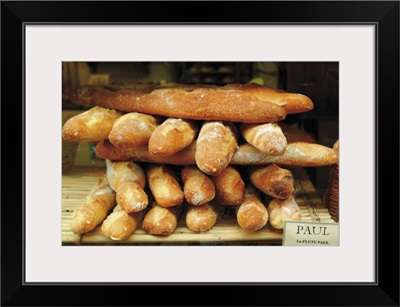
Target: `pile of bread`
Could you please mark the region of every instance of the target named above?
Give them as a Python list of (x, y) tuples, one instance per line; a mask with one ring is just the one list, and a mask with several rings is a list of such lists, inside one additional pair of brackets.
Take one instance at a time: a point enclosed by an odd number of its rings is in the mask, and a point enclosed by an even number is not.
[(88, 193), (87, 198), (73, 213), (71, 230), (77, 234), (86, 233), (101, 225), (102, 234), (114, 240), (126, 240), (140, 226), (150, 235), (168, 235), (175, 231), (179, 219), (184, 218), (189, 229), (194, 232), (203, 232), (211, 229), (230, 207), (234, 211), (239, 226), (246, 231), (257, 231), (269, 224), (276, 229), (283, 229), (284, 221), (301, 219), (301, 213), (294, 196), (294, 178), (289, 168), (293, 166), (314, 167), (330, 165), (338, 162), (337, 152), (331, 148), (315, 143), (313, 136), (283, 123), (287, 114), (306, 112), (313, 109), (313, 102), (306, 96), (267, 88), (256, 84), (231, 84), (223, 86), (205, 85), (188, 85), (171, 83), (160, 85), (90, 85), (82, 87), (71, 96), (71, 101), (91, 108), (70, 119), (63, 125), (62, 138), (73, 142), (96, 142), (95, 155), (106, 162), (106, 173)]

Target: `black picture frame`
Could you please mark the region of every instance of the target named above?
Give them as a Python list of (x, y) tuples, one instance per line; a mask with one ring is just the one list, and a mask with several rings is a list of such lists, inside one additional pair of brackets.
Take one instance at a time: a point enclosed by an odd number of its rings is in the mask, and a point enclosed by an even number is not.
[[(248, 306), (399, 306), (399, 190), (398, 177), (399, 171), (399, 1), (212, 1), (175, 1), (109, 1), (2, 1), (1, 6), (1, 145), (2, 192), (1, 197), (1, 306), (118, 306), (127, 305), (160, 306), (199, 306), (203, 305)], [(24, 228), (25, 176), (24, 86), (24, 24), (29, 23), (51, 24), (88, 23), (146, 23), (200, 24), (209, 23), (233, 25), (238, 23), (317, 24), (372, 24), (376, 26), (376, 145), (376, 229), (376, 283), (326, 283), (314, 284), (278, 283), (274, 284), (244, 283), (221, 284), (217, 283), (176, 283), (168, 284), (154, 283), (132, 284), (52, 284), (28, 285), (24, 283)]]

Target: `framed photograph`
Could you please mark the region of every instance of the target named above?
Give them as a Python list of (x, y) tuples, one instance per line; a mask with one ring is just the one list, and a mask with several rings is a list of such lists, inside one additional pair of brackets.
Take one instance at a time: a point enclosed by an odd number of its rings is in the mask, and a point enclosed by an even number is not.
[[(2, 168), (3, 172), (1, 218), (2, 243), (1, 264), (1, 304), (5, 306), (57, 305), (68, 306), (172, 305), (299, 306), (399, 306), (399, 210), (398, 206), (399, 72), (399, 3), (395, 1), (361, 1), (347, 2), (313, 1), (201, 2), (147, 1), (31, 2), (3, 1), (1, 5), (2, 39)], [(305, 170), (289, 164), (295, 180), (295, 198), (303, 217), (302, 224), (290, 219), (281, 229), (270, 220), (262, 230), (247, 232), (236, 218), (237, 210), (229, 207), (219, 225), (197, 237), (178, 219), (177, 231), (168, 237), (151, 236), (144, 226), (122, 241), (105, 234), (98, 223), (85, 233), (70, 230), (74, 212), (96, 184), (105, 198), (100, 179), (121, 152), (110, 151), (111, 140), (86, 139), (82, 142), (65, 142), (63, 127), (68, 120), (97, 106), (112, 109), (109, 103), (127, 91), (171, 90), (178, 84), (185, 84), (184, 91), (191, 92), (193, 84), (205, 91), (222, 87), (249, 83), (310, 97), (315, 101), (312, 112), (287, 115), (285, 124), (295, 123), (319, 145), (336, 152), (341, 164), (329, 163)], [(144, 176), (149, 180), (152, 166), (161, 164), (140, 154), (140, 159), (120, 159), (146, 163)], [(247, 165), (236, 155), (231, 162), (248, 177)], [(195, 159), (182, 155), (173, 169), (182, 184), (182, 159)], [(118, 119), (133, 110), (115, 108)], [(92, 88), (101, 89), (108, 99), (98, 94), (87, 96)], [(131, 295), (142, 290), (156, 291), (157, 295)], [(240, 120), (232, 119), (246, 142)], [(22, 174), (21, 186), (9, 177)], [(90, 88), (77, 96), (76, 91), (84, 85)], [(196, 120), (196, 110), (192, 109), (187, 118)], [(133, 89), (124, 83), (143, 84)], [(252, 116), (257, 112), (243, 112), (242, 117)], [(156, 113), (161, 117), (173, 117), (168, 113)], [(110, 195), (116, 191), (110, 182)]]

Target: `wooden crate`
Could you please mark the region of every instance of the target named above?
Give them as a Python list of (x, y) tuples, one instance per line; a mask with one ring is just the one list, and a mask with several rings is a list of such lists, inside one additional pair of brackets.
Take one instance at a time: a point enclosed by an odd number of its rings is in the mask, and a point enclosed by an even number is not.
[[(83, 201), (100, 176), (104, 175), (106, 171), (105, 167), (75, 167), (62, 175), (62, 245), (69, 245), (281, 245), (283, 232), (274, 229), (268, 224), (263, 228), (254, 232), (245, 231), (239, 227), (233, 209), (229, 208), (223, 217), (209, 231), (202, 233), (196, 233), (187, 228), (183, 214), (178, 222), (178, 226), (173, 234), (166, 236), (160, 236), (150, 235), (143, 231), (140, 226), (127, 240), (121, 241), (112, 240), (102, 235), (100, 225), (92, 231), (82, 235), (73, 234), (70, 229), (72, 213)], [(295, 181), (295, 197), (302, 214), (302, 220), (335, 223), (322, 200), (315, 189), (307, 174), (306, 168), (291, 168)]]

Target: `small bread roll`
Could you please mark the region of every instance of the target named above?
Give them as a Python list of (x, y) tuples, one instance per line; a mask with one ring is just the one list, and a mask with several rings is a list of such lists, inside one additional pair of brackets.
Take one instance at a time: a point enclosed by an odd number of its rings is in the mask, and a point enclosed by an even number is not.
[(211, 178), (215, 186), (216, 192), (215, 199), (222, 205), (230, 206), (233, 205), (239, 205), (243, 201), (245, 185), (243, 180), (238, 170), (232, 165), (228, 165), (220, 174)]
[(148, 149), (150, 154), (155, 155), (161, 157), (168, 157), (182, 150), (190, 145), (195, 139), (197, 135), (198, 131), (198, 126), (196, 121), (192, 120), (183, 119), (177, 118), (168, 118), (154, 130), (150, 137), (148, 144)]
[(149, 187), (155, 200), (159, 206), (164, 207), (169, 207), (176, 206), (182, 203), (184, 199), (184, 193), (182, 189), (174, 171), (171, 166), (165, 165), (152, 164), (147, 167), (146, 173)]
[(115, 110), (96, 106), (67, 120), (63, 126), (62, 131), (62, 136), (64, 140), (76, 142), (95, 142), (107, 139), (110, 132), (116, 120), (122, 116), (122, 113)]
[(101, 228), (102, 234), (107, 237), (111, 238), (113, 240), (125, 240), (129, 238), (134, 231), (135, 231), (142, 220), (147, 210), (143, 210), (136, 212), (128, 213), (124, 210), (118, 204), (114, 209), (103, 222)]
[(142, 228), (146, 233), (154, 235), (167, 235), (172, 234), (176, 230), (179, 218), (182, 211), (183, 205), (179, 205), (171, 207), (166, 208), (159, 205), (155, 202), (153, 202), (152, 207), (146, 214), (143, 220), (142, 224)]
[(126, 149), (146, 144), (148, 144), (151, 135), (157, 126), (158, 126), (159, 120), (156, 116), (134, 112), (125, 114), (116, 120), (109, 134), (108, 139), (115, 147), (119, 148)]
[(183, 190), (185, 197), (186, 201), (191, 205), (197, 206), (202, 205), (211, 201), (215, 196), (215, 188), (214, 184), (211, 179), (196, 166), (184, 166), (181, 171), (181, 176), (183, 184)]
[(195, 232), (204, 232), (210, 230), (214, 226), (225, 211), (226, 207), (219, 205), (216, 201), (212, 201), (209, 203), (198, 206), (188, 205), (185, 218), (187, 227), (191, 230)]
[(283, 200), (274, 198), (267, 207), (269, 215), (269, 221), (271, 226), (276, 229), (284, 229), (284, 222), (288, 220), (301, 220), (302, 216), (301, 217), (301, 212), (299, 207), (293, 196), (291, 196)]
[(238, 223), (241, 228), (248, 231), (255, 231), (260, 229), (264, 227), (267, 223), (269, 218), (269, 214), (267, 209), (260, 199), (256, 192), (251, 187), (246, 187), (243, 202), (239, 206), (235, 206), (235, 211), (237, 218)]
[(284, 169), (275, 164), (271, 164), (267, 166), (262, 166), (252, 167), (248, 168), (249, 177), (252, 184), (257, 188), (266, 194), (271, 196), (275, 198), (283, 199), (287, 198), (294, 193), (294, 182), (292, 174), (290, 170)]
[(202, 126), (198, 135), (195, 156), (196, 163), (200, 170), (209, 175), (215, 176), (221, 173), (229, 164), (234, 154), (238, 147), (238, 131), (232, 122), (212, 121), (205, 121)]
[(104, 220), (109, 212), (116, 204), (116, 197), (115, 193), (111, 188), (108, 182), (106, 175), (100, 177), (96, 183), (89, 192), (84, 202), (79, 207), (75, 209), (72, 215), (71, 231), (76, 234), (86, 233), (92, 230)]
[(287, 141), (285, 136), (282, 131), (281, 127), (275, 123), (257, 124), (253, 124), (243, 123), (240, 127), (241, 134), (247, 142), (262, 152), (269, 155), (282, 155), (285, 150), (287, 145)]

